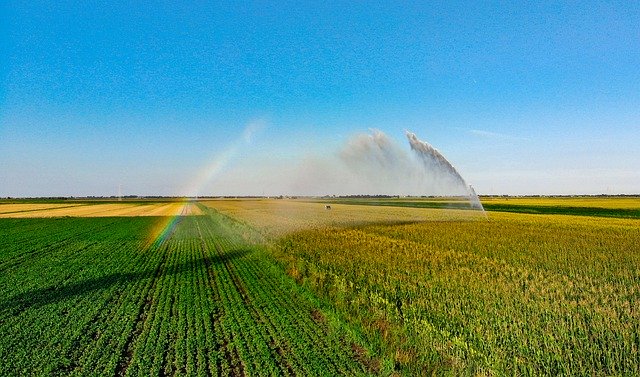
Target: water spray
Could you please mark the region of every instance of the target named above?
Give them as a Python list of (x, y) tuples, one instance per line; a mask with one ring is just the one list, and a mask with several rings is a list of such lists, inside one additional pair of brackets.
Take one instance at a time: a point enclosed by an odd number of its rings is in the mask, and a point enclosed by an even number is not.
[(432, 171), (434, 170), (442, 172), (447, 176), (454, 180), (458, 184), (464, 187), (468, 193), (470, 199), (471, 207), (478, 210), (482, 211), (486, 218), (486, 214), (478, 196), (472, 186), (467, 184), (465, 180), (450, 162), (435, 148), (425, 141), (419, 140), (415, 134), (405, 130), (405, 132), (411, 148), (425, 165), (428, 171)]

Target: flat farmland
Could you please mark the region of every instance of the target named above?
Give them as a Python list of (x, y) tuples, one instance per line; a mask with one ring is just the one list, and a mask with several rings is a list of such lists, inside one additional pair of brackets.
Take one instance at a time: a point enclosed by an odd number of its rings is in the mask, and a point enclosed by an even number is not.
[[(496, 212), (505, 212), (535, 214), (572, 215), (581, 216), (623, 218), (640, 218), (640, 197), (636, 196), (598, 197), (587, 197), (574, 196), (570, 197), (490, 197), (481, 199), (485, 210)], [(470, 208), (470, 202), (465, 198), (425, 198), (408, 197), (404, 198), (354, 198), (320, 199), (315, 202), (354, 205), (381, 206), (407, 208), (442, 209), (457, 209), (464, 210)]]
[(63, 204), (0, 204), (0, 218), (18, 218), (75, 217), (117, 217), (140, 216), (161, 216), (194, 215), (201, 214), (200, 210), (195, 204), (191, 203), (170, 202), (148, 203), (123, 203), (116, 202), (112, 203), (101, 203), (97, 204), (87, 203)]
[[(366, 200), (358, 199), (357, 203), (336, 200), (327, 211), (322, 203), (315, 203), (316, 207), (300, 201), (278, 204), (262, 201), (206, 203), (260, 230), (274, 256), (296, 281), (332, 303), (348, 322), (361, 328), (374, 350), (398, 370), (410, 375), (439, 374), (521, 374), (525, 375), (640, 374), (640, 221), (634, 219), (579, 215), (488, 212), (488, 218), (473, 216), (451, 220), (440, 217), (440, 210), (424, 208), (420, 220), (413, 218), (414, 211), (422, 206), (418, 199), (414, 208), (388, 199), (383, 206), (377, 198), (366, 210)], [(390, 210), (406, 212), (400, 221), (386, 223), (378, 221)], [(549, 202), (532, 200), (527, 205), (547, 207)], [(296, 206), (299, 212), (279, 209)], [(577, 203), (571, 202), (564, 206), (572, 209)]]
[(524, 213), (558, 214), (620, 218), (633, 218), (640, 219), (640, 197), (634, 196), (629, 196), (625, 197), (529, 197), (507, 198), (487, 198), (482, 201), (486, 209), (494, 211)]
[(482, 200), (483, 204), (501, 204), (524, 205), (547, 206), (574, 207), (607, 208), (610, 209), (640, 209), (640, 197), (636, 196), (603, 197), (587, 197), (573, 196), (571, 197), (487, 197)]
[[(357, 199), (325, 200), (231, 199), (171, 202), (68, 203), (51, 207), (37, 207), (38, 203), (0, 204), (7, 214), (24, 218), (0, 218), (0, 360), (0, 375), (190, 375), (213, 376), (292, 375), (305, 376), (370, 375), (640, 375), (640, 219), (617, 213), (522, 213), (519, 209), (482, 212), (464, 209), (456, 199)], [(565, 198), (527, 198), (514, 205), (534, 207), (597, 208), (628, 211), (639, 207), (634, 199), (600, 198), (582, 201)], [(503, 198), (486, 201), (498, 205)]]
[[(315, 299), (286, 276), (264, 251), (245, 243), (239, 223), (205, 209), (199, 216), (184, 214), (168, 218), (145, 216), (121, 217), (120, 205), (113, 205), (115, 217), (10, 218), (0, 220), (0, 347), (0, 375), (101, 375), (124, 376), (173, 375), (223, 376), (264, 375), (366, 375), (377, 370), (352, 334), (334, 323), (330, 312), (325, 314)], [(157, 232), (158, 224), (165, 229)]]
[(482, 212), (462, 209), (425, 208), (401, 206), (379, 206), (377, 201), (349, 203), (343, 201), (333, 202), (323, 202), (300, 200), (257, 199), (253, 200), (239, 199), (228, 199), (226, 200), (216, 200), (200, 201), (203, 205), (217, 210), (258, 230), (271, 238), (275, 236), (284, 235), (297, 230), (326, 228), (331, 227), (340, 228), (351, 227), (366, 224), (392, 224), (411, 223), (427, 221), (464, 221), (487, 220)]
[(8, 203), (4, 204), (0, 203), (0, 214), (7, 216), (11, 214), (36, 211), (50, 210), (80, 206), (82, 204), (73, 204), (39, 203)]

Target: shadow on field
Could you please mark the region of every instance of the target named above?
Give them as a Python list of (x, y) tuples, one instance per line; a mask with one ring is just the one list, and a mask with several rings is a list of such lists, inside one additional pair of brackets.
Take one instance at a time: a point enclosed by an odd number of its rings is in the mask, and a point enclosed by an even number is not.
[(94, 291), (103, 290), (119, 284), (122, 290), (131, 288), (130, 284), (143, 280), (149, 280), (149, 285), (155, 280), (165, 276), (178, 275), (202, 269), (208, 269), (211, 265), (224, 263), (230, 260), (240, 258), (251, 252), (246, 249), (235, 249), (222, 254), (214, 255), (178, 264), (170, 264), (166, 255), (156, 268), (138, 272), (114, 273), (104, 276), (70, 284), (56, 285), (23, 293), (5, 300), (0, 301), (0, 318), (18, 314), (30, 308), (43, 306), (67, 299), (87, 294)]

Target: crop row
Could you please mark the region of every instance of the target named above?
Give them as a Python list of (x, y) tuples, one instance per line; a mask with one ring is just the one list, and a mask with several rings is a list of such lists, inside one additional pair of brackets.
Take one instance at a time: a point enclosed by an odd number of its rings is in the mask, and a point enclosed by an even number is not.
[(330, 329), (312, 318), (314, 307), (303, 295), (293, 281), (283, 276), (281, 271), (261, 250), (252, 248), (244, 242), (243, 231), (247, 230), (237, 223), (213, 213), (208, 222), (202, 222), (200, 228), (206, 248), (217, 252), (213, 265), (219, 279), (222, 305), (235, 308), (221, 317), (222, 324), (235, 329), (229, 332), (240, 337), (238, 354), (252, 355), (250, 363), (244, 363), (244, 368), (251, 374), (318, 375), (355, 374), (364, 372), (362, 365), (355, 361), (349, 344)]
[(3, 273), (0, 277), (0, 359), (8, 361), (0, 364), (0, 374), (84, 375), (89, 374), (114, 375), (308, 375), (367, 374), (364, 366), (354, 357), (353, 342), (348, 334), (314, 317), (318, 311), (311, 298), (281, 271), (261, 249), (246, 244), (241, 233), (244, 227), (209, 210), (207, 216), (182, 216), (168, 239), (148, 247), (147, 237), (158, 218), (54, 219), (2, 219), (0, 261)]
[[(41, 242), (42, 248), (38, 249), (36, 244), (26, 242), (25, 250), (29, 258), (24, 258), (20, 255), (6, 260), (13, 263), (5, 268), (1, 277), (2, 302), (0, 308), (0, 329), (4, 335), (0, 345), (0, 358), (10, 361), (2, 364), (3, 374), (65, 374), (74, 369), (74, 361), (70, 356), (81, 344), (84, 335), (89, 332), (89, 327), (100, 314), (102, 309), (119, 300), (120, 292), (129, 292), (129, 284), (138, 274), (122, 266), (135, 266), (140, 256), (130, 251), (136, 249), (136, 232), (143, 232), (148, 224), (142, 221), (128, 220), (117, 222), (110, 220), (90, 221), (74, 219), (20, 221), (30, 232), (33, 224), (44, 229), (45, 233), (55, 227), (56, 231), (51, 231), (48, 237), (40, 238), (37, 233), (32, 233), (33, 237)], [(9, 225), (16, 220), (4, 220)]]

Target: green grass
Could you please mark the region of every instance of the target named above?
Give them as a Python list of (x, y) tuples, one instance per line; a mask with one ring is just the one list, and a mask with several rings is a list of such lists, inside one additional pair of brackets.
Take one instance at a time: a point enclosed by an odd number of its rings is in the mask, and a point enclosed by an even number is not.
[(248, 245), (244, 240), (248, 230), (237, 223), (208, 210), (206, 216), (182, 217), (166, 241), (148, 247), (148, 237), (159, 218), (120, 218), (0, 219), (0, 361), (0, 375), (119, 375), (136, 376), (159, 375), (367, 375), (366, 357), (355, 351), (361, 348), (347, 329), (342, 327), (330, 312), (324, 312), (309, 293), (295, 284), (260, 247)]

